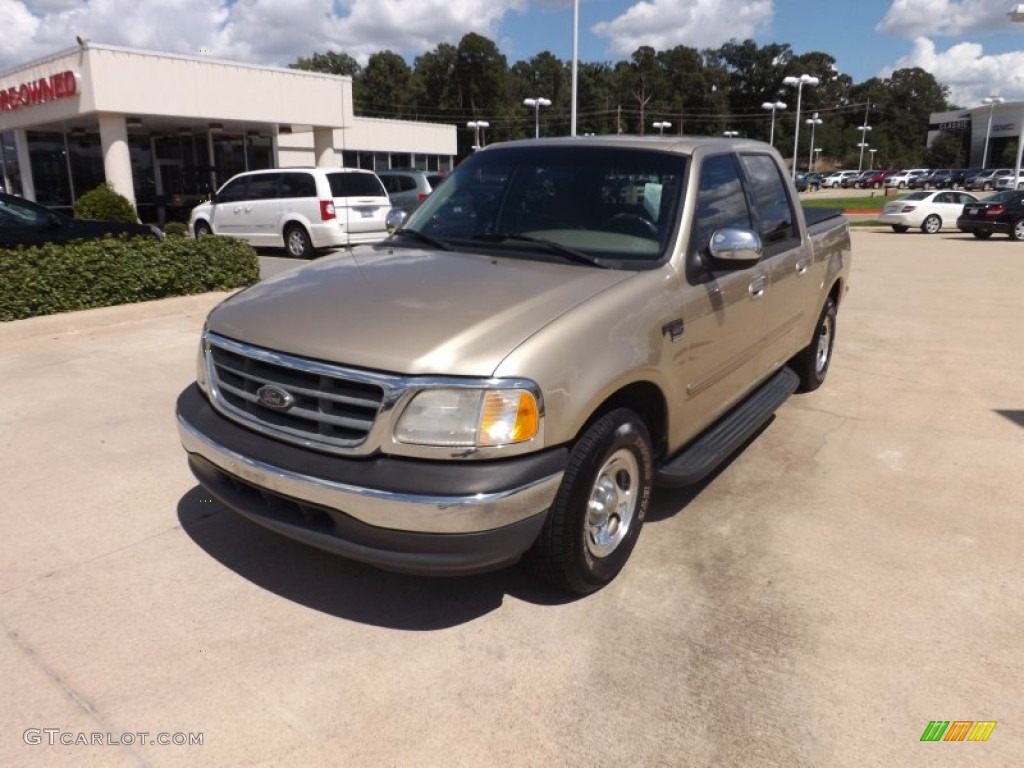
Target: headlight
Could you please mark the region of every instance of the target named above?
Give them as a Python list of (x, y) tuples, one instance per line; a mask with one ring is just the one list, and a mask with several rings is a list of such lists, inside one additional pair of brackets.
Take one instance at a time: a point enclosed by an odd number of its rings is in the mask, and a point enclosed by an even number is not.
[(419, 391), (401, 414), (395, 429), (395, 438), (398, 442), (423, 445), (454, 447), (477, 447), (506, 445), (527, 441), (537, 436), (540, 426), (540, 409), (534, 392), (520, 388), (498, 389), (439, 389)]

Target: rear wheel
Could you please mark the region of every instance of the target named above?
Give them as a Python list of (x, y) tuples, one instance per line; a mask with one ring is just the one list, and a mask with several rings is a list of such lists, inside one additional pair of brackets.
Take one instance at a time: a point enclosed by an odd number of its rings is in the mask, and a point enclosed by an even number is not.
[(976, 230), (972, 232), (973, 236), (977, 239), (987, 239), (991, 237), (992, 233), (991, 231), (983, 230)]
[(941, 230), (942, 224), (941, 218), (935, 214), (931, 214), (925, 218), (921, 226), (922, 233), (931, 234), (936, 234)]
[(291, 224), (284, 230), (284, 238), (287, 251), (290, 256), (297, 258), (310, 258), (313, 254), (313, 247), (309, 236), (305, 229), (300, 225), (296, 224)]
[(898, 225), (894, 224), (890, 226), (894, 232), (899, 233), (904, 233), (909, 230), (909, 226), (905, 225)]
[(835, 338), (837, 315), (837, 307), (834, 299), (830, 296), (823, 307), (811, 342), (790, 361), (790, 366), (800, 378), (799, 391), (809, 392), (819, 388), (825, 379), (830, 365)]
[(1009, 235), (1012, 240), (1017, 241), (1024, 241), (1024, 218), (1015, 220), (1011, 227)]
[(623, 567), (637, 541), (650, 499), (653, 477), (651, 440), (645, 425), (632, 410), (618, 409), (598, 419), (573, 446), (562, 482), (545, 524), (527, 559), (537, 575), (558, 587), (581, 595), (596, 591), (611, 581)]

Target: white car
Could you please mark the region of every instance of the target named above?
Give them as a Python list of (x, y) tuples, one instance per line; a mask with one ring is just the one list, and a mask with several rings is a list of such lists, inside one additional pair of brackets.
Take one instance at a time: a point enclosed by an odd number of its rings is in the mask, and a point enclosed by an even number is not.
[(943, 226), (955, 227), (965, 204), (979, 202), (975, 196), (964, 192), (945, 190), (926, 191), (922, 190), (908, 194), (894, 201), (886, 203), (879, 218), (880, 222), (891, 226), (894, 232), (901, 233), (908, 231), (912, 227), (919, 227), (925, 234), (934, 234), (939, 232)]
[(861, 172), (853, 170), (846, 170), (842, 171), (836, 171), (824, 177), (821, 183), (822, 188), (839, 188), (842, 184), (844, 180), (848, 181), (859, 175)]
[(899, 171), (898, 173), (893, 174), (885, 179), (884, 186), (888, 188), (894, 187), (898, 189), (903, 189), (909, 186), (911, 181), (926, 174), (931, 173), (931, 169), (918, 168)]
[(228, 180), (209, 201), (196, 206), (191, 213), (189, 230), (196, 238), (211, 234), (232, 236), (246, 241), (255, 246), (285, 247), (291, 256), (301, 258), (311, 257), (316, 249), (377, 242), (388, 236), (387, 217), (392, 207), (384, 186), (375, 173), (370, 170), (342, 168), (282, 168), (241, 173)]

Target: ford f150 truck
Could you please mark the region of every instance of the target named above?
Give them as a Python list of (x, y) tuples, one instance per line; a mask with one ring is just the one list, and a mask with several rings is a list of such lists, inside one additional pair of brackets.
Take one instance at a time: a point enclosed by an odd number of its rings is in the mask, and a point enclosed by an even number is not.
[(744, 444), (795, 389), (814, 390), (826, 377), (851, 264), (847, 220), (834, 211), (806, 219), (779, 155), (763, 142), (718, 138), (588, 137), (500, 143), (474, 153), (384, 242), (326, 257), (235, 294), (210, 312), (199, 347), (196, 382), (177, 399), (178, 429), (193, 473), (211, 496), (261, 525), (319, 548), (383, 568), (422, 574), (459, 574), (502, 567), (525, 556), (540, 576), (562, 588), (584, 594), (607, 584), (621, 570), (638, 538), (655, 484), (694, 484)]

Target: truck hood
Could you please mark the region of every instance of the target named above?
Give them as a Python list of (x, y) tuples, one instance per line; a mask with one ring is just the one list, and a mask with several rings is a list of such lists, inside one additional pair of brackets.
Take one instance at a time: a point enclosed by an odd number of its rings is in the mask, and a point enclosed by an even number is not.
[(489, 376), (512, 350), (540, 329), (581, 302), (630, 276), (632, 272), (477, 253), (379, 247), (361, 248), (322, 259), (260, 283), (226, 300), (209, 315), (208, 329), (237, 340), (278, 351), (346, 365), (396, 373)]

